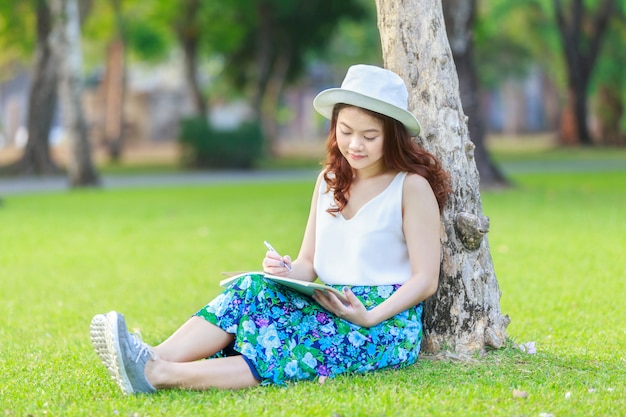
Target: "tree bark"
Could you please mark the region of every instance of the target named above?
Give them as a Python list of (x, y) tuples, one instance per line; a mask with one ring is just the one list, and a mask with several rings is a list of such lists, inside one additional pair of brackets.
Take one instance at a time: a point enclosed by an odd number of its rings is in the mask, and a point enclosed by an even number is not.
[(78, 5), (76, 0), (51, 0), (51, 8), (55, 17), (54, 34), (56, 53), (59, 65), (59, 94), (62, 114), (66, 133), (69, 139), (70, 153), (68, 164), (69, 184), (73, 187), (95, 186), (99, 184), (99, 179), (91, 159), (91, 146), (89, 141), (87, 127), (81, 101), (82, 97), (82, 57), (80, 49), (80, 27), (78, 11)]
[(476, 13), (476, 0), (442, 0), (447, 35), (458, 74), (461, 100), (464, 112), (468, 117), (469, 136), (476, 147), (474, 151), (476, 162), (480, 176), (480, 184), (484, 189), (509, 186), (508, 182), (497, 166), (493, 163), (485, 146), (485, 132), (483, 116), (480, 103), (480, 90), (473, 55), (473, 29)]
[(29, 100), (29, 105), (27, 122), (28, 140), (22, 156), (15, 164), (6, 168), (9, 172), (19, 175), (49, 175), (61, 173), (60, 168), (55, 164), (50, 154), (49, 135), (53, 121), (57, 98), (57, 66), (53, 49), (50, 40), (52, 29), (52, 18), (50, 9), (45, 0), (37, 0), (36, 17), (37, 44)]
[(378, 23), (385, 66), (397, 73), (405, 80), (409, 89), (409, 106), (422, 123), (422, 132), (417, 139), (422, 146), (437, 156), (452, 178), (453, 194), (443, 213), (442, 254), (442, 267), (437, 294), (425, 302), (423, 350), (433, 353), (447, 348), (461, 355), (484, 350), (488, 347), (499, 348), (504, 346), (509, 318), (500, 314), (500, 292), (486, 235), (489, 225), (488, 219), (483, 215), (479, 186), (479, 178), (474, 157), (474, 146), (469, 138), (467, 119), (462, 110), (458, 80), (444, 25), (442, 6), (440, 0), (377, 0)]

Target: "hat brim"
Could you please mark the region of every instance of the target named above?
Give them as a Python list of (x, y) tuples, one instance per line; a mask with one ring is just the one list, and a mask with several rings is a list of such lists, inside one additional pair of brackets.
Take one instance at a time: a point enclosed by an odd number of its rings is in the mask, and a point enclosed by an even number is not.
[(339, 103), (342, 103), (370, 110), (390, 117), (401, 122), (407, 129), (412, 136), (416, 136), (420, 133), (421, 129), (420, 123), (414, 115), (408, 111), (388, 103), (350, 90), (346, 90), (341, 88), (332, 88), (323, 91), (318, 94), (313, 101), (313, 105), (317, 112), (326, 118), (331, 119), (334, 106)]

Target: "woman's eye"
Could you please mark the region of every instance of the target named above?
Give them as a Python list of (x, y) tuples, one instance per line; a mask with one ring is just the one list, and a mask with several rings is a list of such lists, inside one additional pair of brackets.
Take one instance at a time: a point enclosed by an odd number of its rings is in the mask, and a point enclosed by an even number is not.
[(370, 141), (374, 141), (377, 137), (364, 137), (365, 140)]

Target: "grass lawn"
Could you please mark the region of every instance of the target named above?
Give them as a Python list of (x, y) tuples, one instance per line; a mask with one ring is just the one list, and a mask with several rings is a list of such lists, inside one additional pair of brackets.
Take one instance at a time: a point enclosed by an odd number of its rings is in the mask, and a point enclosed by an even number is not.
[[(296, 255), (306, 219), (313, 182), (302, 182), (84, 191), (3, 197), (0, 216), (0, 412), (7, 416), (206, 416), (400, 416), (453, 415), (476, 416), (613, 416), (626, 411), (626, 262), (626, 169), (567, 173), (514, 173), (515, 189), (483, 193), (484, 212), (492, 219), (489, 243), (502, 293), (502, 311), (513, 318), (508, 330), (511, 346), (470, 362), (422, 360), (406, 369), (317, 382), (303, 382), (285, 387), (261, 387), (234, 392), (216, 391), (201, 392), (166, 391), (150, 396), (124, 397), (109, 377), (90, 345), (88, 329), (92, 315), (114, 309), (125, 313), (129, 327), (141, 330), (145, 341), (158, 344), (219, 291), (220, 271), (258, 269), (265, 250), (263, 240), (268, 239), (280, 252)], [(535, 341), (537, 354), (522, 353), (515, 345)], [(520, 391), (528, 394), (524, 399), (513, 394)]]

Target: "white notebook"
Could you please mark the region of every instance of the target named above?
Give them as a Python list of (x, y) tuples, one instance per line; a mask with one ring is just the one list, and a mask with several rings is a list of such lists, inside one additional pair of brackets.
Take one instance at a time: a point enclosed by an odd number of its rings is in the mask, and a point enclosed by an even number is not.
[(342, 301), (347, 302), (345, 295), (340, 291), (333, 287), (327, 285), (306, 281), (297, 280), (293, 279), (271, 275), (263, 272), (241, 272), (229, 273), (221, 273), (230, 277), (220, 281), (220, 286), (226, 287), (241, 277), (246, 275), (255, 274), (262, 275), (267, 279), (302, 293), (311, 297), (316, 289), (324, 292), (328, 291), (333, 293)]

